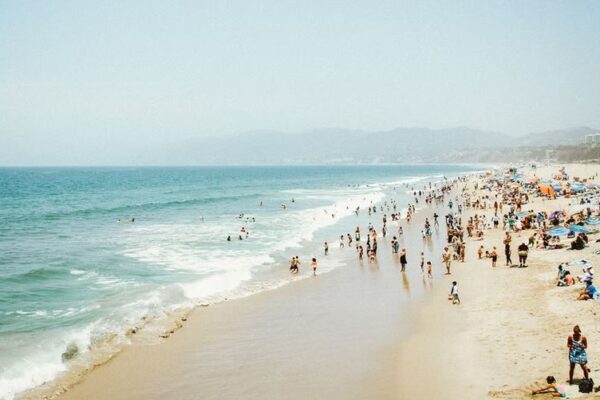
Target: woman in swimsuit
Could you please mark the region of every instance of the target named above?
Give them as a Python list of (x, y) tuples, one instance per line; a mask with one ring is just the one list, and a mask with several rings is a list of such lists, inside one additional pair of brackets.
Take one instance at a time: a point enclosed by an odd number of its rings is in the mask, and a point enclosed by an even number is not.
[(497, 254), (496, 247), (493, 247), (493, 249), (491, 253), (490, 252), (490, 256), (492, 260), (492, 267), (496, 267), (497, 258)]
[(573, 380), (573, 375), (576, 363), (580, 365), (583, 371), (585, 379), (588, 379), (588, 374), (589, 370), (587, 366), (588, 361), (586, 352), (587, 346), (587, 338), (581, 334), (581, 329), (577, 324), (573, 329), (573, 334), (568, 337), (567, 345), (569, 349), (569, 360), (570, 364), (569, 375), (569, 383), (572, 384)]

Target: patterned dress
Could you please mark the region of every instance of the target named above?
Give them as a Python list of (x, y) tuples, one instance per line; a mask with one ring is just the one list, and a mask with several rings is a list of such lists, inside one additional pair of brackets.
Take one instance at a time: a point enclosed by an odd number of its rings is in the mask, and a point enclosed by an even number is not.
[(575, 340), (573, 337), (572, 342), (572, 346), (569, 352), (569, 359), (571, 363), (584, 365), (588, 363), (587, 355), (580, 338), (580, 340)]

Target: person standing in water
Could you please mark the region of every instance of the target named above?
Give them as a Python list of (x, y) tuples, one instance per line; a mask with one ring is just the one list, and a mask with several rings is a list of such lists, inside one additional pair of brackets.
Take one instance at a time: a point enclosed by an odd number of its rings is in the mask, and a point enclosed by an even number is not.
[(313, 271), (313, 276), (316, 276), (317, 264), (317, 259), (314, 257), (313, 257), (311, 262), (311, 266)]
[(328, 254), (329, 249), (328, 244), (327, 242), (324, 242), (324, 253), (326, 257)]
[(422, 271), (423, 273), (424, 271), (424, 266), (425, 262), (424, 257), (424, 252), (421, 252), (420, 266)]

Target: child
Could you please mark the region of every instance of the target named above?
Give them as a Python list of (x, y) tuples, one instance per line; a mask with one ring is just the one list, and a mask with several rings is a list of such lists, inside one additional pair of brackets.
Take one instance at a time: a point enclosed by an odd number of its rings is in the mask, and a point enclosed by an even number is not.
[(552, 397), (566, 397), (567, 393), (565, 387), (561, 385), (556, 385), (556, 379), (552, 376), (548, 376), (546, 379), (548, 386), (537, 390), (532, 390), (532, 395), (547, 393), (552, 393)]
[(317, 259), (313, 257), (311, 263), (312, 268), (313, 272), (313, 276), (316, 276), (317, 264)]
[(450, 294), (449, 298), (450, 297), (452, 301), (452, 304), (460, 304), (460, 299), (459, 299), (457, 283), (458, 282), (454, 281), (453, 280)]

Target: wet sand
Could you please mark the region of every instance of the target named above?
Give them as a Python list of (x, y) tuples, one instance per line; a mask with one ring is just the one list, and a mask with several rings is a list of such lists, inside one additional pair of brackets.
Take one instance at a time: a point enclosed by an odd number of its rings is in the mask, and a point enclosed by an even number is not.
[[(425, 248), (426, 256), (437, 261), (441, 242), (445, 237), (445, 227), (435, 234), (431, 244), (425, 246), (420, 234), (424, 219), (433, 213), (432, 209), (419, 213), (405, 230), (400, 245), (408, 249), (409, 265), (405, 273), (401, 273), (397, 255), (392, 257), (390, 242), (392, 234), (385, 240), (379, 239), (378, 263), (359, 262), (354, 248), (332, 249), (329, 257), (343, 258), (345, 265), (315, 278), (300, 280), (284, 287), (243, 298), (196, 309), (180, 329), (162, 344), (151, 346), (129, 346), (109, 362), (95, 368), (79, 383), (62, 395), (60, 399), (154, 399), (161, 398), (196, 399), (317, 399), (324, 398), (361, 399), (367, 398), (396, 399), (398, 354), (388, 351), (409, 334), (413, 309), (439, 284), (443, 284), (441, 268), (436, 267), (434, 280), (421, 274), (419, 263), (421, 249)], [(380, 219), (383, 215), (375, 214), (372, 221)], [(438, 214), (445, 215), (444, 210), (437, 209)], [(322, 256), (321, 263), (327, 262)]]

